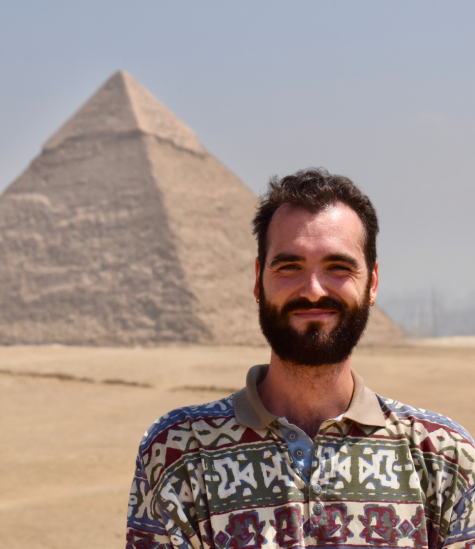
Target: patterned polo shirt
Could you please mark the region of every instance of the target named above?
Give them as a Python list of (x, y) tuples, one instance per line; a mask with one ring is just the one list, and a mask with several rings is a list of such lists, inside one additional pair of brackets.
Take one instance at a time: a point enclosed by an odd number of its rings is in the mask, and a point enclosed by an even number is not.
[(364, 386), (362, 379), (353, 371), (355, 386), (351, 403), (346, 413), (323, 423), (313, 441), (297, 427), (268, 413), (258, 396), (257, 386), (265, 377), (268, 366), (256, 366), (249, 371), (246, 387), (234, 395), (208, 404), (178, 409), (162, 417), (146, 432), (141, 444), (129, 504), (127, 549), (265, 549), (327, 546), (355, 548), (370, 547), (475, 548), (475, 443), (464, 429), (444, 416), (402, 404), (376, 395)]

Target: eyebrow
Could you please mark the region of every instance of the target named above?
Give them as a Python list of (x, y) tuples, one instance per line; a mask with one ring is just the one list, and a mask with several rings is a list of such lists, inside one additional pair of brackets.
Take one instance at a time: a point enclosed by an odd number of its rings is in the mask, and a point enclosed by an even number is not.
[(330, 254), (324, 258), (324, 261), (329, 262), (343, 262), (348, 264), (354, 268), (355, 270), (359, 270), (360, 266), (358, 262), (351, 256), (347, 254)]
[[(270, 269), (282, 263), (295, 262), (305, 261), (305, 257), (300, 255), (295, 254), (291, 254), (283, 252), (276, 255), (272, 260), (270, 264)], [(325, 257), (323, 261), (330, 262), (341, 262), (346, 263), (352, 267), (356, 270), (360, 269), (359, 263), (351, 256), (347, 254), (330, 254)]]
[(292, 262), (300, 261), (304, 261), (304, 257), (300, 255), (285, 253), (284, 252), (276, 255), (272, 260), (270, 264), (270, 268), (272, 268), (281, 263)]

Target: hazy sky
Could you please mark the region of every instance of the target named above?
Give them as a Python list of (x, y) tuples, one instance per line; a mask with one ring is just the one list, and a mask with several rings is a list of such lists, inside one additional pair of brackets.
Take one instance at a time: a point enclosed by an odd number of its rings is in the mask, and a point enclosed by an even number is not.
[(271, 174), (285, 175), (303, 167), (320, 166), (352, 178), (373, 199), (381, 219), (379, 250), (381, 269), (380, 304), (390, 308), (393, 301), (436, 290), (450, 306), (475, 297), (474, 210), (475, 196), (475, 3), (470, 1), (378, 0), (168, 0), (84, 0), (80, 2), (16, 0), (2, 3), (0, 22), (0, 191), (15, 179), (39, 151), (48, 137), (118, 68), (128, 71), (196, 132), (201, 142), (252, 189), (261, 192)]

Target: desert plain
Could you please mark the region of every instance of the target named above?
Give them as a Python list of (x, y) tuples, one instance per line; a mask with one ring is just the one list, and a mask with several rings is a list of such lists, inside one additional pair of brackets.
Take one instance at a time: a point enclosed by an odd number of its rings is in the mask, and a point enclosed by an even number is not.
[[(11, 549), (117, 549), (125, 547), (125, 528), (128, 497), (137, 451), (142, 435), (155, 419), (175, 407), (214, 400), (230, 394), (244, 385), (247, 370), (251, 365), (268, 362), (269, 352), (265, 347), (166, 346), (151, 348), (99, 348), (56, 346), (13, 346), (0, 348), (0, 416), (2, 439), (0, 450), (0, 547)], [(394, 346), (368, 346), (357, 349), (353, 358), (353, 366), (364, 378), (367, 386), (380, 394), (408, 404), (446, 414), (475, 434), (475, 338), (456, 338), (427, 341), (407, 341)]]

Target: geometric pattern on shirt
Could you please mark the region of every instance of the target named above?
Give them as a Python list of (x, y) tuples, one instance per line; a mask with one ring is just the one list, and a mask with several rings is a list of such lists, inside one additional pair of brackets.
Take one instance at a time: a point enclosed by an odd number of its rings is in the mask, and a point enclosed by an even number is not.
[[(328, 424), (317, 436), (310, 485), (306, 484), (276, 423), (264, 429), (254, 430), (237, 423), (231, 396), (209, 404), (178, 409), (162, 417), (146, 432), (139, 450), (136, 472), (130, 496), (127, 549), (186, 548), (251, 549), (330, 545), (341, 547), (439, 547), (443, 545), (464, 548), (475, 547), (475, 445), (465, 430), (444, 416), (404, 405), (386, 398), (378, 397), (386, 422), (386, 427), (367, 427), (346, 419)], [(311, 489), (317, 482), (323, 489), (318, 496)], [(321, 512), (315, 511), (315, 504), (321, 504)]]

